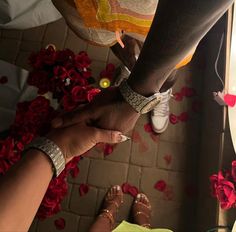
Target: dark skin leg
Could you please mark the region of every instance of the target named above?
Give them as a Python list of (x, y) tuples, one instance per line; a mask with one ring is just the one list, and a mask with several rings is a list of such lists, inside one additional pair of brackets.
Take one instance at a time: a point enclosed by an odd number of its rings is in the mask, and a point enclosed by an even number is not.
[[(143, 46), (143, 42), (140, 41), (133, 38), (129, 36), (125, 35), (123, 39), (122, 40), (125, 45), (125, 46), (123, 49), (118, 43), (112, 46), (111, 49), (113, 52), (127, 68), (131, 71), (133, 68), (136, 62), (135, 51), (135, 46), (136, 46), (141, 50)], [(176, 70), (174, 70), (169, 76), (162, 86), (160, 90), (160, 92), (164, 92), (171, 88), (175, 83), (177, 79), (175, 75), (176, 74)], [(117, 72), (117, 75), (119, 75), (119, 72)]]

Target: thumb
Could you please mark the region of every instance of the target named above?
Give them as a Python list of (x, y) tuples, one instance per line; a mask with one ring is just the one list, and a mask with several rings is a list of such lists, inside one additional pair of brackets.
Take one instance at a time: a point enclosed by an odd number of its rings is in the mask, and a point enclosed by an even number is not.
[(95, 131), (95, 137), (96, 143), (118, 143), (126, 141), (131, 138), (124, 135), (120, 132), (118, 131), (108, 130), (96, 128)]
[(71, 125), (76, 124), (82, 121), (86, 121), (87, 119), (91, 118), (92, 114), (92, 112), (89, 112), (89, 106), (88, 108), (86, 104), (85, 106), (83, 106), (74, 111), (65, 113), (59, 116), (52, 120), (51, 124), (53, 128), (57, 128), (66, 127)]

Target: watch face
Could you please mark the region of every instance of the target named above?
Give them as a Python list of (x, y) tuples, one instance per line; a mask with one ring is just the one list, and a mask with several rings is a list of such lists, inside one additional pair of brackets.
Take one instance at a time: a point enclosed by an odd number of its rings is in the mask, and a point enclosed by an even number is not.
[(140, 113), (142, 114), (146, 113), (150, 111), (156, 106), (160, 103), (161, 99), (162, 98), (155, 98), (153, 99), (145, 105), (142, 109)]

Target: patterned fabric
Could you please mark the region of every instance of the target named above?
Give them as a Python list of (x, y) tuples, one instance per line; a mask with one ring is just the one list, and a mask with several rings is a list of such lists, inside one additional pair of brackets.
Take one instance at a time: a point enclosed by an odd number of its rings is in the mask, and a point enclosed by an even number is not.
[(111, 31), (118, 31), (123, 30), (126, 32), (131, 32), (140, 34), (145, 35), (147, 34), (151, 25), (157, 6), (158, 0), (140, 0), (138, 1), (128, 0), (76, 0), (75, 1), (76, 6), (84, 22), (87, 27), (105, 29)]

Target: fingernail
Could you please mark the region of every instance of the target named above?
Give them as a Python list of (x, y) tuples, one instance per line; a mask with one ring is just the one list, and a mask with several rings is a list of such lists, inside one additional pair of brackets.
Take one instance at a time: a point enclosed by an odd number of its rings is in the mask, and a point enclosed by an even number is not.
[(131, 138), (125, 135), (121, 134), (120, 136), (121, 138), (120, 142), (124, 142), (131, 139)]
[(57, 128), (61, 126), (62, 124), (63, 123), (61, 118), (56, 118), (52, 120), (52, 123), (51, 123), (54, 128)]

